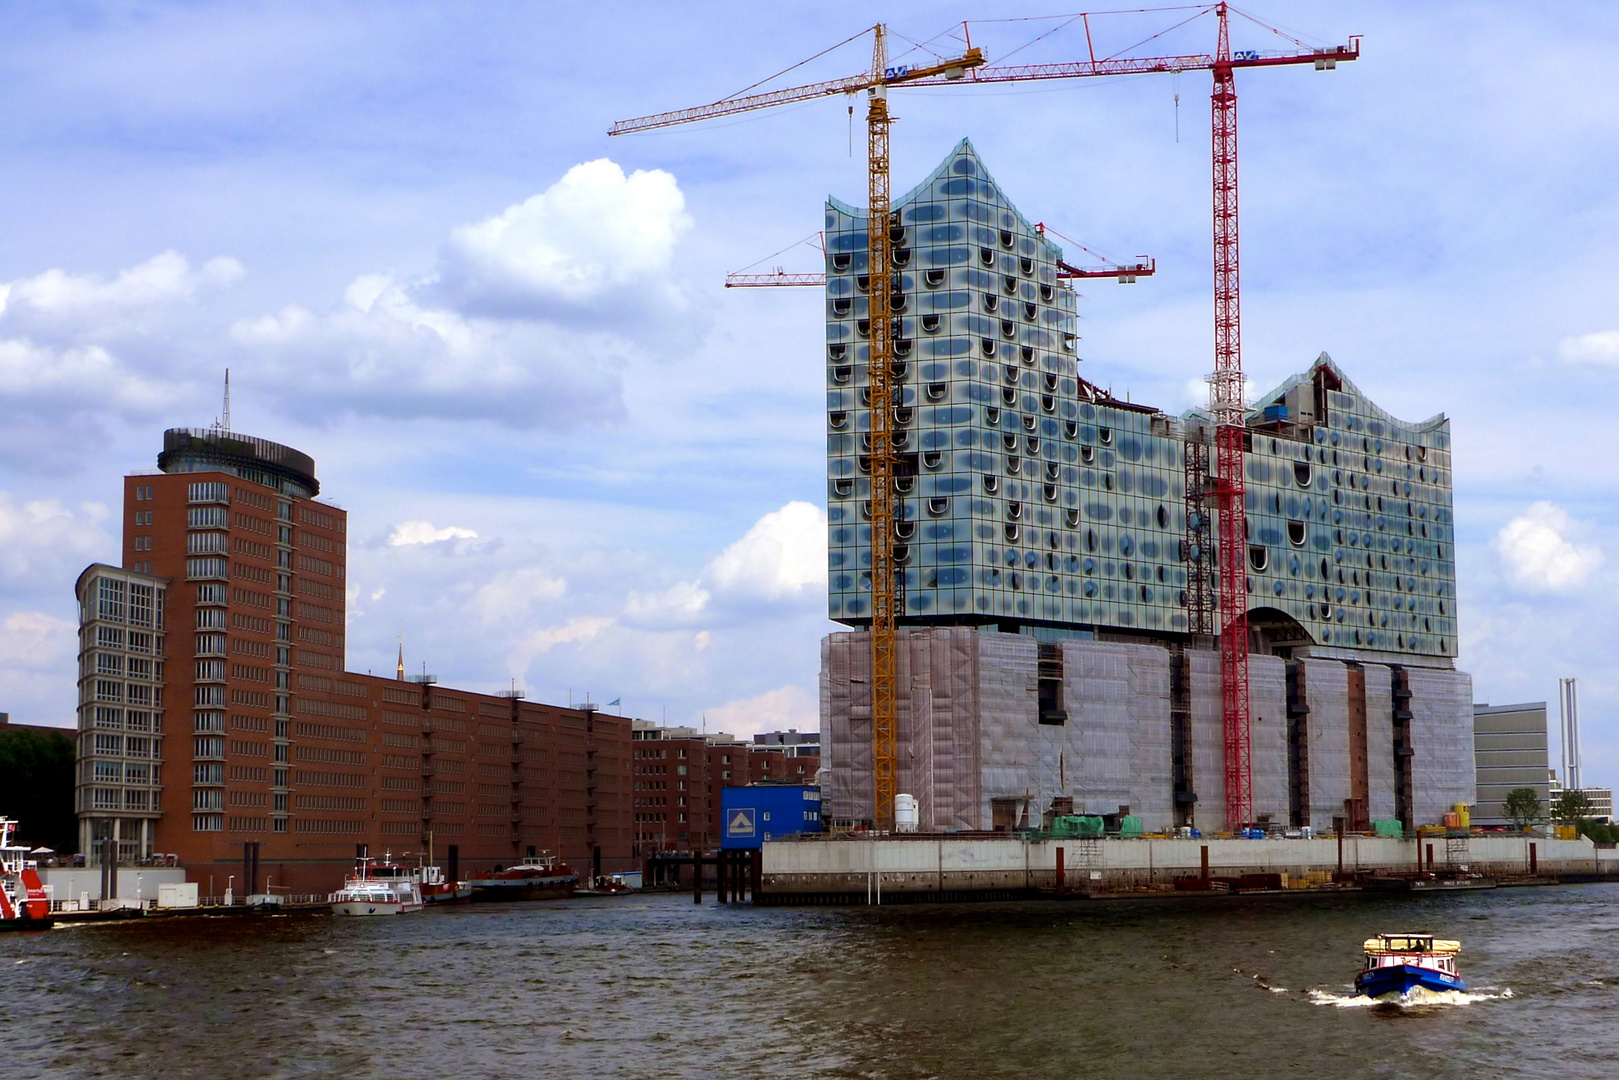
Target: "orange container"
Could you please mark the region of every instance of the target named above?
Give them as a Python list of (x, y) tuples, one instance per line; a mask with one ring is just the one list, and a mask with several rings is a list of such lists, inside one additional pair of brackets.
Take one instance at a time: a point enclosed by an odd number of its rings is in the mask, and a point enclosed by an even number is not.
[(1448, 812), (1443, 815), (1442, 820), (1444, 827), (1449, 828), (1456, 828), (1460, 827), (1460, 815), (1454, 812)]

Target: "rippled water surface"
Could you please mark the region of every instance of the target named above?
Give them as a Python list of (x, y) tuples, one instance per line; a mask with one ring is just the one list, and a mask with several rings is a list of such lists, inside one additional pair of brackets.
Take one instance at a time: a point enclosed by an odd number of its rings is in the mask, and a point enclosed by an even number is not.
[[(1418, 898), (811, 909), (693, 906), (689, 896), (670, 895), (442, 909), (389, 920), (310, 917), (152, 920), (0, 936), (0, 1076), (239, 1077), (1016, 1077), (1619, 1077), (1619, 886), (1605, 885)], [(1461, 938), (1468, 1000), (1349, 1008), (1363, 938), (1404, 929)]]

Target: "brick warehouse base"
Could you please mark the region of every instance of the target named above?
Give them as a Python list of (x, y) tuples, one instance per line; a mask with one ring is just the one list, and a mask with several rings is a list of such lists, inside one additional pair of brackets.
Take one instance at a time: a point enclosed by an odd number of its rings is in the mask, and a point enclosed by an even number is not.
[[(259, 887), (284, 886), (296, 893), (328, 891), (340, 885), (362, 843), (373, 857), (389, 852), (412, 861), (430, 845), (435, 863), (447, 867), (453, 859), (461, 875), (509, 864), (532, 851), (556, 853), (583, 876), (591, 874), (598, 848), (604, 873), (635, 869), (629, 820), (630, 719), (433, 687), (424, 687), (352, 674), (332, 681), (350, 715), (294, 722), (294, 758), (317, 766), (294, 769), (289, 830), (279, 834), (269, 831), (269, 820), (242, 814), (228, 815), (226, 831), (205, 855), (191, 836), (163, 850), (179, 853), (189, 880), (207, 886), (210, 873), (222, 892), (226, 876), (234, 874), (242, 892), (244, 842), (259, 843)], [(311, 697), (300, 699), (302, 709), (338, 703)], [(341, 769), (330, 764), (334, 759), (353, 764)], [(168, 839), (160, 822), (159, 844)]]

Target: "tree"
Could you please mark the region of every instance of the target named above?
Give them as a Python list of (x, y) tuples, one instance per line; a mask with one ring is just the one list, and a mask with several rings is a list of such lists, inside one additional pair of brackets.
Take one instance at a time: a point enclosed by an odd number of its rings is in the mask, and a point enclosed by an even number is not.
[(1551, 810), (1553, 821), (1563, 825), (1578, 825), (1581, 820), (1592, 816), (1593, 808), (1590, 798), (1581, 790), (1569, 789), (1562, 792), (1554, 802)]
[(60, 733), (10, 726), (0, 730), (0, 814), (20, 822), (18, 842), (47, 846), (61, 853), (73, 853), (78, 847), (78, 829), (74, 807), (75, 743), (73, 732), (65, 729)]
[(1545, 815), (1542, 804), (1533, 788), (1521, 787), (1513, 789), (1507, 793), (1503, 806), (1505, 815), (1519, 830), (1526, 830), (1531, 826), (1544, 820)]

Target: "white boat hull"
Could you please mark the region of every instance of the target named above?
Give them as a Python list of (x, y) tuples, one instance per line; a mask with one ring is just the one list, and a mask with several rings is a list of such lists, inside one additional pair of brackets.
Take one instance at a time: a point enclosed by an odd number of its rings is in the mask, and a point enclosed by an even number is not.
[(421, 911), (424, 905), (418, 902), (360, 900), (335, 901), (331, 905), (333, 913), (337, 915), (366, 917), (405, 914)]

